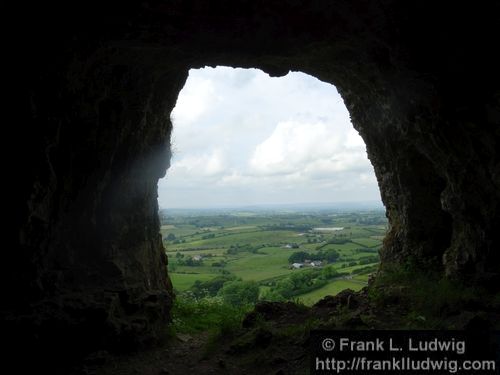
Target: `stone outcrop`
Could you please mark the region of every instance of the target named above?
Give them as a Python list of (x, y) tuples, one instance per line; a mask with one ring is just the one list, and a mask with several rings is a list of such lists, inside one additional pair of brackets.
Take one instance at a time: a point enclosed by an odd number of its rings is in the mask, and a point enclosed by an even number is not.
[(393, 0), (319, 1), (174, 1), (148, 0), (133, 5), (112, 1), (94, 7), (91, 2), (72, 2), (62, 6), (42, 2), (28, 9), (11, 9), (14, 36), (11, 98), (16, 103), (7, 141), (20, 152), (12, 164), (12, 191), (6, 199), (13, 209), (11, 239), (14, 245), (4, 250), (2, 274), (5, 288), (2, 318), (12, 336), (39, 349), (54, 345), (63, 350), (71, 343), (73, 349), (134, 347), (155, 340), (167, 322), (173, 294), (166, 270), (167, 261), (159, 234), (155, 185), (168, 166), (171, 124), (169, 116), (190, 68), (220, 65), (260, 68), (272, 76), (282, 76), (291, 70), (304, 72), (337, 86), (350, 112), (353, 124), (366, 142), (369, 157), (374, 166), (390, 225), (382, 254), (383, 264), (409, 264), (425, 269), (432, 268), (448, 276), (496, 287), (500, 272), (500, 211), (500, 156), (499, 59), (496, 55), (498, 3), (456, 2), (450, 5), (427, 1), (403, 2)]

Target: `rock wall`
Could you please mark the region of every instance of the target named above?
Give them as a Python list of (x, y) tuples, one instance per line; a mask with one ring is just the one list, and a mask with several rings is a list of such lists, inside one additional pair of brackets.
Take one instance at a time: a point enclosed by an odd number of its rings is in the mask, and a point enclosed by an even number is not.
[[(24, 348), (28, 342), (34, 345), (33, 351), (43, 351), (48, 340), (52, 343), (51, 351), (78, 355), (90, 347), (99, 348), (129, 349), (152, 342), (165, 332), (173, 297), (172, 288), (166, 272), (167, 261), (159, 231), (157, 196), (157, 181), (164, 175), (169, 163), (170, 112), (186, 77), (185, 73), (166, 69), (159, 73), (135, 64), (138, 54), (103, 48), (92, 53), (86, 61), (71, 59), (65, 71), (57, 72), (64, 76), (60, 87), (52, 87), (51, 75), (41, 80), (37, 91), (31, 93), (31, 128), (22, 130), (20, 143), (28, 143), (29, 147), (23, 147), (28, 157), (19, 172), (29, 171), (31, 189), (20, 190), (17, 209), (24, 211), (18, 231), (18, 249), (7, 257), (6, 268), (8, 301), (6, 315), (7, 328)], [(47, 96), (46, 90), (57, 90), (54, 96)]]
[(112, 1), (94, 8), (89, 2), (76, 2), (63, 6), (39, 4), (34, 8), (12, 10), (14, 24), (18, 25), (13, 46), (12, 89), (14, 120), (8, 138), (19, 152), (11, 171), (15, 179), (9, 199), (14, 224), (10, 237), (15, 245), (5, 254), (3, 272), (6, 302), (1, 314), (12, 337), (21, 345), (33, 342), (36, 348), (82, 349), (129, 348), (155, 340), (166, 325), (173, 296), (166, 270), (167, 261), (159, 233), (155, 184), (168, 167), (171, 124), (169, 116), (190, 69), (210, 65), (259, 68), (276, 77), (297, 69), (336, 85), (342, 95), (356, 127), (367, 144), (368, 156), (373, 163), (391, 227), (382, 252), (383, 264), (410, 264), (475, 283), (498, 285), (500, 271), (499, 240), (494, 230), (500, 227), (500, 163), (499, 150), (500, 126), (498, 57), (494, 57), (498, 4), (454, 3), (453, 7), (422, 1), (291, 1), (286, 3), (263, 1), (148, 1), (131, 6)]

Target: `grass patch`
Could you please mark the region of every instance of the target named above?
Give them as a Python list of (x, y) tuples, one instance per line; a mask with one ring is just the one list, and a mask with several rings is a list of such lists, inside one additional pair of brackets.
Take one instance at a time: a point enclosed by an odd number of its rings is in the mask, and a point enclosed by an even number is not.
[(237, 331), (241, 326), (242, 319), (254, 306), (234, 306), (224, 302), (222, 299), (217, 297), (196, 299), (183, 296), (175, 299), (174, 305), (172, 311), (172, 325), (175, 333), (184, 333), (191, 334), (208, 331), (212, 336), (230, 335)]
[(350, 240), (353, 242), (351, 243), (357, 244), (361, 246), (370, 248), (373, 247), (377, 246), (381, 244), (381, 241), (373, 238), (368, 237), (366, 238), (357, 238)]
[(308, 306), (312, 305), (322, 298), (328, 295), (335, 295), (342, 291), (346, 289), (351, 289), (355, 291), (359, 290), (365, 286), (363, 283), (350, 281), (351, 280), (338, 280), (331, 282), (320, 288), (307, 293), (296, 296), (298, 300)]
[[(221, 276), (233, 276), (244, 281), (256, 281), (261, 287), (261, 296), (266, 295), (264, 286), (271, 287), (283, 279), (308, 271), (310, 267), (299, 269), (291, 269), (288, 261), (291, 254), (298, 251), (314, 254), (321, 248), (326, 251), (335, 249), (340, 255), (340, 259), (327, 265), (341, 272), (349, 273), (365, 267), (366, 258), (377, 255), (377, 247), (367, 247), (381, 242), (371, 236), (384, 236), (386, 216), (383, 212), (341, 212), (319, 211), (306, 213), (294, 212), (263, 212), (251, 215), (230, 213), (204, 212), (178, 213), (174, 215), (162, 216), (162, 233), (169, 260), (168, 270), (175, 290), (180, 295), (192, 288), (196, 282), (207, 282)], [(320, 234), (308, 229), (317, 227), (345, 227), (341, 233), (331, 232)], [(187, 262), (199, 256), (203, 259), (195, 264)], [(366, 278), (356, 278), (357, 283), (366, 283)], [(337, 291), (331, 292), (325, 290), (325, 294), (333, 294)], [(316, 293), (318, 299), (324, 296)], [(333, 241), (342, 242), (346, 243), (328, 243)], [(299, 250), (290, 246), (297, 245)], [(324, 285), (317, 285), (318, 290)]]
[(180, 292), (184, 291), (188, 289), (193, 285), (195, 281), (199, 280), (200, 281), (207, 281), (217, 276), (216, 274), (200, 273), (179, 273), (169, 272), (169, 276), (176, 290)]
[(245, 256), (239, 259), (229, 262), (226, 269), (244, 280), (252, 280), (259, 281), (282, 275), (288, 274), (292, 271), (288, 267), (288, 258), (294, 251), (280, 248), (266, 248), (259, 251), (263, 254), (253, 254), (249, 256)]
[(386, 265), (375, 281), (374, 287), (369, 289), (369, 296), (372, 301), (380, 306), (384, 306), (391, 301), (397, 300), (409, 308), (408, 323), (412, 328), (446, 328), (446, 321), (448, 317), (463, 312), (469, 306), (473, 306), (485, 299), (485, 291), (479, 288), (469, 287), (458, 281), (440, 277), (438, 273), (430, 271), (415, 270), (405, 266), (390, 266)]

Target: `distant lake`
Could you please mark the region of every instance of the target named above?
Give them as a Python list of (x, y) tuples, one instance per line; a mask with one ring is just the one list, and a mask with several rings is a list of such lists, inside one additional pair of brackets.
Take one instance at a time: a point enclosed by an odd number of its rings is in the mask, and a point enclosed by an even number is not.
[(344, 227), (331, 227), (327, 228), (313, 228), (314, 231), (339, 231), (344, 229)]

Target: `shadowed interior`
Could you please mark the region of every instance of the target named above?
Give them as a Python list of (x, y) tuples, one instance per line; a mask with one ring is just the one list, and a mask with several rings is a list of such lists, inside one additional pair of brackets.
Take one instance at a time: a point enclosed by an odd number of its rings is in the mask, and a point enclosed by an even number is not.
[(167, 326), (173, 295), (166, 269), (167, 260), (159, 233), (157, 182), (169, 167), (171, 122), (169, 117), (190, 68), (220, 65), (260, 69), (272, 76), (283, 76), (290, 70), (305, 72), (337, 87), (350, 113), (353, 125), (363, 138), (375, 170), (390, 226), (381, 254), (382, 268), (390, 264), (410, 264), (417, 269), (433, 269), (451, 278), (495, 288), (500, 280), (499, 238), (500, 160), (498, 144), (500, 127), (498, 58), (494, 53), (498, 3), (461, 2), (449, 7), (426, 1), (291, 1), (285, 5), (273, 1), (146, 1), (133, 6), (114, 1), (94, 7), (85, 1), (59, 6), (43, 3), (27, 10), (13, 10), (20, 28), (12, 52), (15, 62), (12, 72), (16, 113), (8, 141), (20, 152), (13, 169), (15, 180), (8, 198), (14, 229), (9, 232), (15, 246), (5, 251), (2, 272), (5, 290), (2, 312), (6, 335), (25, 350), (67, 353), (69, 357), (100, 348), (129, 349), (156, 341)]

